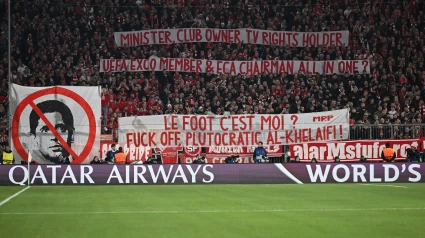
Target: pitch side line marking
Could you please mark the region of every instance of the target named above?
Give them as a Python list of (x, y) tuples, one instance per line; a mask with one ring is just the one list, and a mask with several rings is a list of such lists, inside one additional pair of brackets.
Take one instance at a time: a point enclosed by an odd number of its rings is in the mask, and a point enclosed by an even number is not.
[(278, 163), (275, 164), (275, 165), (279, 170), (293, 181), (298, 184), (304, 184), (299, 180), (285, 168), (282, 164)]
[(409, 188), (405, 186), (388, 185), (384, 185), (372, 184), (360, 184), (358, 185), (371, 186), (375, 186), (384, 187), (388, 187), (403, 188)]
[(1, 202), (0, 203), (0, 207), (12, 199), (25, 191), (31, 187), (28, 186), (9, 197), (4, 200)]
[(199, 213), (261, 213), (294, 212), (343, 212), (380, 211), (401, 211), (412, 210), (425, 211), (425, 207), (420, 207), (416, 208), (358, 208), (324, 209), (282, 209), (260, 210), (203, 210), (173, 211), (123, 211), (103, 211), (95, 212), (97, 211), (89, 212), (33, 212), (35, 213), (27, 212), (10, 212), (0, 213), (0, 215), (80, 215), (103, 214), (176, 214)]

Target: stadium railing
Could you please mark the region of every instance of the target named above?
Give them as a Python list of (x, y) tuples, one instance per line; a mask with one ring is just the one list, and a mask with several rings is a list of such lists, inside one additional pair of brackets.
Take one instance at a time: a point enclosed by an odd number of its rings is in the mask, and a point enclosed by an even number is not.
[(425, 135), (425, 124), (357, 124), (350, 126), (350, 133), (349, 138), (350, 140), (373, 139), (379, 140), (384, 139), (409, 139), (420, 138)]

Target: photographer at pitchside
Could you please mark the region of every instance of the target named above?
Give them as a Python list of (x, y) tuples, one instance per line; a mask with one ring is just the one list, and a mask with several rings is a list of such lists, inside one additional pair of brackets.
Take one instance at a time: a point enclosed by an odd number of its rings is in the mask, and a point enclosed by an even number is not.
[(409, 162), (420, 162), (420, 154), (418, 150), (417, 150), (415, 146), (411, 146), (413, 147), (407, 149), (407, 156), (406, 161)]
[(158, 159), (151, 157), (153, 156), (148, 156), (148, 157), (144, 164), (159, 164), (159, 163)]
[(225, 163), (227, 164), (234, 163), (238, 163), (237, 158), (239, 158), (239, 155), (235, 155), (231, 154), (230, 156), (225, 159)]
[(204, 164), (206, 163), (205, 158), (206, 157), (203, 157), (198, 154), (197, 154), (196, 158), (193, 160), (193, 164)]
[(258, 147), (254, 150), (253, 157), (254, 163), (263, 163), (268, 162), (267, 156), (267, 152), (265, 148), (263, 146), (263, 142), (259, 142), (258, 145)]

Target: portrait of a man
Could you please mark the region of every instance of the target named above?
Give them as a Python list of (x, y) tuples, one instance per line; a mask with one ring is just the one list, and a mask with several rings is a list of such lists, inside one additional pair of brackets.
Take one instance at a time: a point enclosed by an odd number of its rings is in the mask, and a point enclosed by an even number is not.
[[(71, 159), (70, 154), (64, 147), (52, 132), (46, 124), (34, 110), (32, 110), (29, 116), (30, 128), (30, 132), (33, 142), (32, 142), (35, 154), (43, 158), (38, 159), (49, 161), (53, 163), (60, 163), (67, 158)], [(65, 141), (70, 148), (74, 140), (74, 118), (70, 109), (65, 103), (55, 100), (50, 100), (35, 104), (43, 114)]]

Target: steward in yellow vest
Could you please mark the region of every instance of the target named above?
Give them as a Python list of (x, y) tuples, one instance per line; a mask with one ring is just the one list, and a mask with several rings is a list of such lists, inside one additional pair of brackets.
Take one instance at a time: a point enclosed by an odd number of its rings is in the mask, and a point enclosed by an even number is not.
[(0, 164), (9, 165), (14, 164), (14, 162), (15, 162), (13, 153), (10, 148), (10, 146), (6, 146), (6, 147), (1, 156)]

